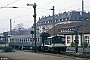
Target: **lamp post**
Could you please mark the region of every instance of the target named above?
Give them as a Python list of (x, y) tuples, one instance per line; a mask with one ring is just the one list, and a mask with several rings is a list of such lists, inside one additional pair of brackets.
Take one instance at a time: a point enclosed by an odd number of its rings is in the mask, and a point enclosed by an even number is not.
[(36, 3), (32, 4), (28, 4), (27, 2), (27, 6), (33, 6), (34, 10), (34, 16), (33, 14), (34, 20), (34, 35), (35, 47), (34, 51), (36, 52), (36, 5), (37, 7)]

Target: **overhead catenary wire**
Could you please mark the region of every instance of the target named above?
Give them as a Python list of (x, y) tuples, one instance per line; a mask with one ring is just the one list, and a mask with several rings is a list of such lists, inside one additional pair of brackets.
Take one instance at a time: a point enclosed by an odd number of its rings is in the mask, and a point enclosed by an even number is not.
[[(48, 3), (44, 5), (40, 8), (36, 8), (38, 9), (42, 9), (49, 10), (49, 8), (42, 8), (43, 6), (47, 6), (57, 0), (53, 0), (53, 1)], [(24, 16), (18, 16), (14, 18), (10, 18), (13, 19), (19, 18)], [(16, 2), (17, 1), (13, 2), (9, 4), (6, 5), (6, 7)], [(64, 10), (64, 11), (68, 9), (54, 9), (57, 10)], [(86, 8), (90, 7), (88, 6), (84, 7)], [(80, 8), (75, 9), (78, 10), (82, 8)], [(24, 7), (18, 7), (21, 8), (26, 8)], [(20, 0), (16, 0), (18, 1)], [(32, 9), (31, 7), (30, 9)], [(46, 12), (45, 10), (44, 12)], [(30, 15), (30, 14), (29, 13), (29, 15)]]
[(5, 20), (14, 19), (27, 16), (30, 16), (30, 14), (26, 15), (22, 15), (11, 18), (0, 19), (0, 21)]
[(10, 3), (4, 6), (4, 7), (8, 7), (7, 6), (17, 2), (20, 0), (16, 0), (16, 1)]
[[(47, 6), (49, 4), (45, 4), (47, 5), (44, 5), (40, 8), (36, 9), (38, 10), (39, 9), (44, 9), (45, 11), (50, 9), (48, 8), (41, 8)], [(77, 5), (70, 7), (69, 8), (69, 10), (72, 10), (70, 11), (75, 10), (80, 10), (82, 8), (72, 9), (71, 8), (76, 6)], [(68, 10), (68, 9), (55, 9), (55, 12), (57, 10), (64, 11)], [(87, 7), (83, 7), (85, 8), (90, 7), (90, 6), (85, 6)], [(88, 0), (85, 2), (90, 1)], [(53, 2), (55, 0), (51, 1)], [(79, 3), (78, 5), (80, 5)], [(43, 12), (44, 12), (44, 11), (43, 10)]]
[(40, 7), (41, 8), (49, 5), (50, 4), (55, 2), (56, 1), (58, 0), (54, 0)]
[[(54, 0), (50, 2), (49, 3), (44, 5), (44, 6), (48, 6), (47, 5), (54, 2), (55, 1), (57, 0)], [(17, 0), (13, 2), (6, 5), (7, 6), (12, 4), (20, 0)], [(37, 8), (37, 10), (39, 9), (43, 9), (48, 10), (50, 9), (42, 8)], [(64, 10), (64, 11), (68, 9), (54, 9), (57, 10)], [(24, 7), (17, 7), (20, 8), (26, 8)], [(75, 9), (78, 10), (82, 8), (77, 8), (79, 9)], [(86, 6), (85, 8), (87, 8)], [(43, 6), (42, 5), (42, 7), (43, 7)], [(89, 7), (89, 6), (88, 5), (88, 7)], [(31, 9), (31, 8), (30, 7), (30, 9)]]

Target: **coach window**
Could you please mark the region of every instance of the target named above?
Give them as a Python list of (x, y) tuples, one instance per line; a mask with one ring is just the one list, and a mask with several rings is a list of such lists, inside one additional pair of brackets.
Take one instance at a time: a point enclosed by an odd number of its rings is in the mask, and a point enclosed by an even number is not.
[(15, 39), (15, 42), (17, 42), (17, 39)]
[(18, 42), (19, 42), (18, 38), (17, 41)]
[(37, 39), (36, 37), (36, 41), (37, 43)]
[(11, 43), (11, 38), (10, 41)]
[(12, 39), (10, 39), (10, 42), (12, 42)]
[(23, 43), (25, 39), (26, 38), (23, 38)]
[(25, 37), (23, 41), (24, 43), (25, 41)]
[(19, 42), (18, 39), (17, 40), (16, 38), (17, 42)]
[(14, 39), (11, 39), (11, 42), (14, 42)]
[(22, 40), (22, 42), (24, 42), (24, 38), (20, 40)]
[(39, 39), (38, 37), (38, 41), (39, 43)]
[(31, 38), (28, 38), (28, 43), (30, 39)]
[(30, 42), (32, 42), (32, 38), (30, 38)]
[(25, 41), (27, 42), (27, 37)]
[(11, 39), (12, 42), (15, 42), (13, 41), (15, 40)]
[(14, 41), (15, 42), (16, 42), (15, 38)]
[(89, 43), (89, 36), (85, 36), (85, 42)]
[(25, 41), (27, 42), (28, 38), (27, 40), (27, 37)]
[(29, 41), (32, 42), (32, 39)]
[(70, 43), (70, 37), (68, 35), (67, 40), (67, 44)]
[(18, 40), (17, 38), (18, 42), (20, 42), (19, 39)]
[(34, 43), (34, 39), (33, 37), (33, 41)]
[(20, 41), (21, 43), (21, 38)]

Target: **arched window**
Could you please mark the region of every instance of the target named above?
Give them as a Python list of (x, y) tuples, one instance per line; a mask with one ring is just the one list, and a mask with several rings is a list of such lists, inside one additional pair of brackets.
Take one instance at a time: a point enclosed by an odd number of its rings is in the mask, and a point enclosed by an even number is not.
[(70, 37), (68, 35), (67, 40), (67, 44), (70, 43)]
[(85, 42), (89, 43), (89, 36), (85, 36)]

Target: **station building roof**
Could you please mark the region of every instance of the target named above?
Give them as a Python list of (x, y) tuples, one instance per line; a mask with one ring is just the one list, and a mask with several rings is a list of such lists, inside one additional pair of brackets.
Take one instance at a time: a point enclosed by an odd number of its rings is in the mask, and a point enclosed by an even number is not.
[[(70, 31), (70, 27), (75, 27), (76, 26), (82, 25), (82, 22), (71, 22), (73, 23), (60, 24), (56, 25), (55, 28), (55, 33), (60, 35), (61, 34), (74, 34), (74, 31)], [(86, 25), (84, 28), (84, 33), (90, 33), (90, 20), (86, 20), (85, 22), (84, 20), (84, 25)], [(82, 26), (80, 26), (78, 29), (78, 33), (82, 33)], [(50, 34), (54, 33), (52, 31), (53, 28), (51, 29), (48, 31), (46, 31)], [(68, 28), (66, 30), (61, 28)], [(67, 30), (68, 30), (68, 31), (67, 32)]]

